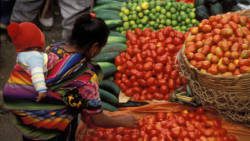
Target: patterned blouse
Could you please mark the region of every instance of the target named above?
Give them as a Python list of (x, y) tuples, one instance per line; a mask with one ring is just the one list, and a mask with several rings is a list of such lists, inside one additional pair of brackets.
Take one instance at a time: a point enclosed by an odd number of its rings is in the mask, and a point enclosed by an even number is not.
[(99, 67), (88, 62), (82, 54), (76, 53), (69, 53), (62, 48), (65, 43), (59, 42), (48, 47), (46, 51), (48, 55), (48, 70), (45, 75), (46, 77), (46, 84), (48, 88), (48, 92), (47, 97), (40, 102), (36, 102), (37, 92), (32, 84), (30, 73), (21, 66), (16, 64), (11, 74), (9, 79), (4, 88), (3, 93), (6, 108), (16, 116), (16, 121), (15, 123), (22, 133), (29, 138), (46, 140), (52, 138), (65, 131), (73, 119), (77, 117), (78, 113), (81, 113), (87, 120), (90, 115), (102, 112), (102, 108), (98, 90), (99, 72)]

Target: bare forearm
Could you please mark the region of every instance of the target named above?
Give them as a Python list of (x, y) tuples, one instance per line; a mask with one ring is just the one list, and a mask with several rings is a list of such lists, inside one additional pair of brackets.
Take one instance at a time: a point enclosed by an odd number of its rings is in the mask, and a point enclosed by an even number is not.
[(93, 124), (96, 124), (94, 125), (106, 128), (110, 128), (122, 126), (126, 126), (124, 122), (121, 117), (122, 116), (118, 116), (112, 117), (108, 116), (103, 113), (99, 113), (101, 114), (94, 115), (92, 116), (92, 120)]

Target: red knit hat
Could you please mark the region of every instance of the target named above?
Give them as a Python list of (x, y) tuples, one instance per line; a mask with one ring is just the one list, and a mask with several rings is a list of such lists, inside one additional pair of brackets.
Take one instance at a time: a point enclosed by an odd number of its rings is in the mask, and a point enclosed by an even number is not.
[(19, 52), (24, 51), (28, 49), (35, 48), (39, 48), (44, 49), (45, 45), (45, 37), (42, 31), (34, 24), (30, 22), (23, 22), (19, 24), (17, 23), (11, 23), (7, 28), (8, 33), (16, 49), (16, 52)]

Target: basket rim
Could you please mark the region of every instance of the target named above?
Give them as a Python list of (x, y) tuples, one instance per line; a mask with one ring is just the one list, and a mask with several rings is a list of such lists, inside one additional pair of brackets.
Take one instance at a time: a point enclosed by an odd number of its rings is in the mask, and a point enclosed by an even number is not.
[(195, 70), (196, 73), (207, 76), (214, 78), (231, 79), (237, 79), (235, 78), (239, 79), (248, 76), (246, 77), (250, 77), (250, 73), (248, 73), (237, 75), (228, 76), (224, 76), (220, 74), (221, 75), (213, 75), (209, 73), (204, 73), (199, 70), (191, 64), (189, 62), (184, 52), (185, 52), (185, 47), (186, 49), (185, 45), (185, 41), (184, 44), (181, 50), (181, 55), (182, 55), (185, 62), (191, 69)]

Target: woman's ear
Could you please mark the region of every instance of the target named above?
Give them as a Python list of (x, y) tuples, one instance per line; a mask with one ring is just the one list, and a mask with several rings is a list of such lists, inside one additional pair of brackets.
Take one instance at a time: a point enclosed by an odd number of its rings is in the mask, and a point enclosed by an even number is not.
[(89, 50), (88, 55), (86, 55), (90, 58), (92, 58), (98, 54), (101, 50), (101, 48), (100, 48), (98, 43), (96, 41), (91, 47)]

